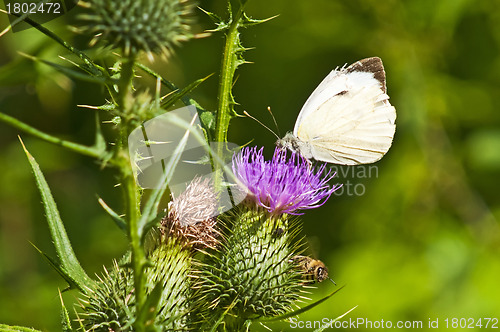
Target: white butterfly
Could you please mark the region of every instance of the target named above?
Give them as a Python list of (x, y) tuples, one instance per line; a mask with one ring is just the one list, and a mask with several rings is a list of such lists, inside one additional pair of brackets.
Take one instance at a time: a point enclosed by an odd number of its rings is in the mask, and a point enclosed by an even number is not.
[(283, 139), (278, 140), (277, 145), (298, 152), (304, 157), (335, 164), (350, 165), (373, 163), (379, 160), (384, 156), (391, 146), (395, 131), (396, 110), (389, 102), (389, 97), (386, 93), (385, 72), (381, 59), (377, 57), (371, 57), (357, 62), (347, 67), (333, 70), (319, 85), (307, 100), (302, 108), (296, 121), (293, 133), (287, 133)]

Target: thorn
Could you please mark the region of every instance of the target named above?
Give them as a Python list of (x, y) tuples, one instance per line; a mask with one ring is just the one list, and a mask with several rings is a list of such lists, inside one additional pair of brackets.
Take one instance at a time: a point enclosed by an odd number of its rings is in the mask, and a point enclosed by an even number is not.
[(11, 30), (11, 26), (9, 25), (8, 27), (1, 32), (0, 33), (0, 37), (1, 37)]
[(193, 36), (194, 39), (200, 39), (209, 37), (213, 34), (208, 30), (202, 33), (198, 33)]
[(85, 105), (77, 105), (77, 107), (86, 108), (98, 110), (99, 108), (97, 106)]

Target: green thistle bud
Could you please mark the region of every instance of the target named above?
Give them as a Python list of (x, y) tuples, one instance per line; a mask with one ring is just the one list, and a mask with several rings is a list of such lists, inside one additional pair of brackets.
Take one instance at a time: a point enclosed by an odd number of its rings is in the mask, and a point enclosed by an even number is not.
[(163, 289), (158, 306), (156, 321), (157, 326), (161, 326), (163, 330), (172, 331), (187, 330), (190, 307), (189, 301), (192, 293), (191, 288), (191, 281), (189, 275), (191, 268), (192, 257), (191, 252), (181, 245), (177, 239), (171, 238), (155, 250), (149, 258), (154, 265), (147, 273), (148, 277), (146, 285), (148, 291), (152, 291), (157, 284), (161, 284)]
[(132, 272), (129, 268), (121, 268), (115, 260), (110, 271), (105, 269), (103, 275), (99, 279), (94, 289), (88, 289), (84, 296), (80, 301), (83, 311), (81, 322), (85, 329), (89, 331), (113, 331), (117, 330), (130, 331), (130, 329), (122, 329), (132, 320), (132, 314), (131, 310), (135, 305), (135, 299)]
[[(172, 201), (169, 205), (169, 214), (162, 220), (161, 229), (150, 232), (146, 244), (150, 266), (145, 270), (146, 292), (150, 296), (159, 284), (162, 290), (156, 309), (154, 325), (163, 331), (170, 331), (189, 330), (192, 293), (191, 269), (192, 265), (193, 248), (210, 247), (216, 248), (218, 233), (215, 229), (216, 220), (214, 216), (217, 212), (216, 195), (209, 181), (197, 178), (188, 185), (185, 191)], [(82, 323), (86, 330), (95, 331), (133, 331), (131, 326), (135, 319), (136, 315), (133, 273), (129, 266), (131, 258), (127, 257), (122, 265), (114, 264), (111, 272), (105, 271), (94, 289), (89, 289), (82, 300), (83, 314)]]
[[(173, 239), (156, 248), (149, 257), (152, 266), (145, 270), (146, 278), (146, 290), (149, 295), (157, 285), (161, 285), (162, 291), (157, 307), (156, 318), (154, 324), (164, 330), (179, 330), (186, 329), (189, 311), (189, 300), (191, 292), (189, 273), (191, 266), (191, 254)], [(123, 267), (115, 262), (110, 272), (105, 271), (94, 289), (88, 289), (81, 301), (83, 309), (82, 323), (86, 331), (133, 331), (132, 324), (136, 318), (135, 295), (133, 277), (133, 273), (126, 263)], [(128, 258), (125, 262), (129, 262)]]
[(296, 219), (289, 219), (288, 214), (271, 217), (269, 213), (243, 206), (224, 218), (226, 227), (225, 234), (226, 239), (219, 250), (211, 255), (206, 263), (202, 265), (197, 286), (199, 290), (198, 308), (205, 308), (199, 312), (199, 320), (209, 324), (213, 324), (210, 318), (220, 319), (225, 314), (224, 321), (228, 330), (239, 330), (245, 321), (262, 317), (276, 316), (289, 312), (298, 299), (303, 284), (302, 275), (292, 259), (297, 248), (297, 244), (294, 240), (298, 231)]
[(80, 17), (85, 23), (78, 31), (93, 35), (91, 46), (100, 40), (113, 48), (120, 48), (126, 56), (137, 54), (141, 51), (145, 52), (152, 61), (152, 52), (166, 57), (175, 46), (191, 37), (189, 23), (189, 16), (192, 12), (193, 4), (187, 0), (126, 0), (122, 1), (108, 0), (89, 0), (78, 3), (90, 11)]

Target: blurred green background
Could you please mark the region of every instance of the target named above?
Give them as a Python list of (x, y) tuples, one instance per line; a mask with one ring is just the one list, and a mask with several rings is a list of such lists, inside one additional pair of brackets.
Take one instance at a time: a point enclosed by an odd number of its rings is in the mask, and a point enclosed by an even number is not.
[[(302, 321), (333, 318), (358, 305), (347, 317), (378, 321), (422, 321), (425, 327), (430, 319), (440, 319), (440, 329), (444, 329), (444, 319), (500, 317), (500, 234), (499, 230), (500, 204), (500, 3), (495, 0), (439, 0), (401, 1), (358, 0), (344, 1), (322, 0), (249, 0), (247, 13), (254, 18), (264, 18), (279, 14), (274, 20), (241, 32), (244, 46), (255, 48), (244, 55), (252, 63), (241, 67), (235, 87), (238, 112), (245, 110), (274, 128), (266, 107), (271, 106), (282, 134), (292, 128), (301, 106), (320, 81), (334, 68), (370, 56), (379, 56), (384, 60), (389, 96), (398, 113), (396, 135), (391, 150), (368, 174), (368, 167), (340, 168), (338, 181), (345, 184), (343, 195), (334, 195), (322, 208), (309, 211), (303, 216), (304, 234), (308, 237), (312, 254), (326, 263), (336, 284), (347, 286), (331, 299), (300, 317)], [(40, 141), (0, 123), (0, 322), (29, 326), (48, 331), (60, 331), (58, 290), (67, 285), (31, 246), (31, 241), (44, 251), (54, 254), (38, 191), (17, 137), (21, 136), (43, 170), (51, 187), (75, 250), (83, 266), (92, 276), (127, 250), (127, 240), (97, 204), (97, 196), (102, 197), (113, 207), (119, 209), (120, 196), (112, 170), (102, 170), (94, 161)], [(50, 134), (87, 144), (93, 142), (93, 111), (76, 107), (80, 104), (98, 105), (104, 102), (105, 92), (98, 86), (72, 80), (47, 67), (23, 58), (19, 51), (57, 62), (57, 55), (67, 56), (66, 50), (33, 29), (0, 37), (0, 111), (16, 117)], [(191, 41), (179, 48), (169, 62), (156, 61), (152, 66), (180, 87), (219, 70), (223, 35), (215, 34), (208, 38)], [(233, 121), (230, 130), (230, 141), (240, 144), (253, 140), (252, 144), (265, 146), (268, 155), (272, 153), (275, 137), (252, 120), (242, 117)], [(75, 9), (69, 15), (44, 25), (83, 49), (87, 40), (75, 36), (66, 28), (74, 22)], [(193, 96), (206, 108), (213, 109), (216, 104), (217, 80), (216, 74), (200, 87)], [(312, 291), (311, 298), (318, 299), (336, 288), (325, 281)], [(200, 1), (201, 7), (223, 13), (224, 1)], [(212, 28), (209, 20), (198, 11), (196, 31)], [(69, 292), (63, 296), (67, 303), (75, 302), (77, 294)], [(287, 324), (268, 324), (278, 330), (292, 330)], [(0, 14), (1, 28), (9, 24), (6, 15)]]

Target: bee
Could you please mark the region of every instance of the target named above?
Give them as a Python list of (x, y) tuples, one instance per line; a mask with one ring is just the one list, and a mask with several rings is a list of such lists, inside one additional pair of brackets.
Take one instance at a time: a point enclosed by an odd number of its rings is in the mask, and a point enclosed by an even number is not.
[(301, 268), (303, 272), (308, 278), (311, 283), (317, 282), (319, 283), (327, 279), (329, 279), (335, 286), (336, 284), (328, 275), (328, 269), (322, 261), (314, 259), (310, 257), (306, 256), (296, 255), (290, 259), (290, 263), (295, 263)]
[(279, 227), (275, 229), (274, 228), (273, 234), (272, 232), (273, 237), (278, 238), (282, 236), (285, 232), (283, 228)]

